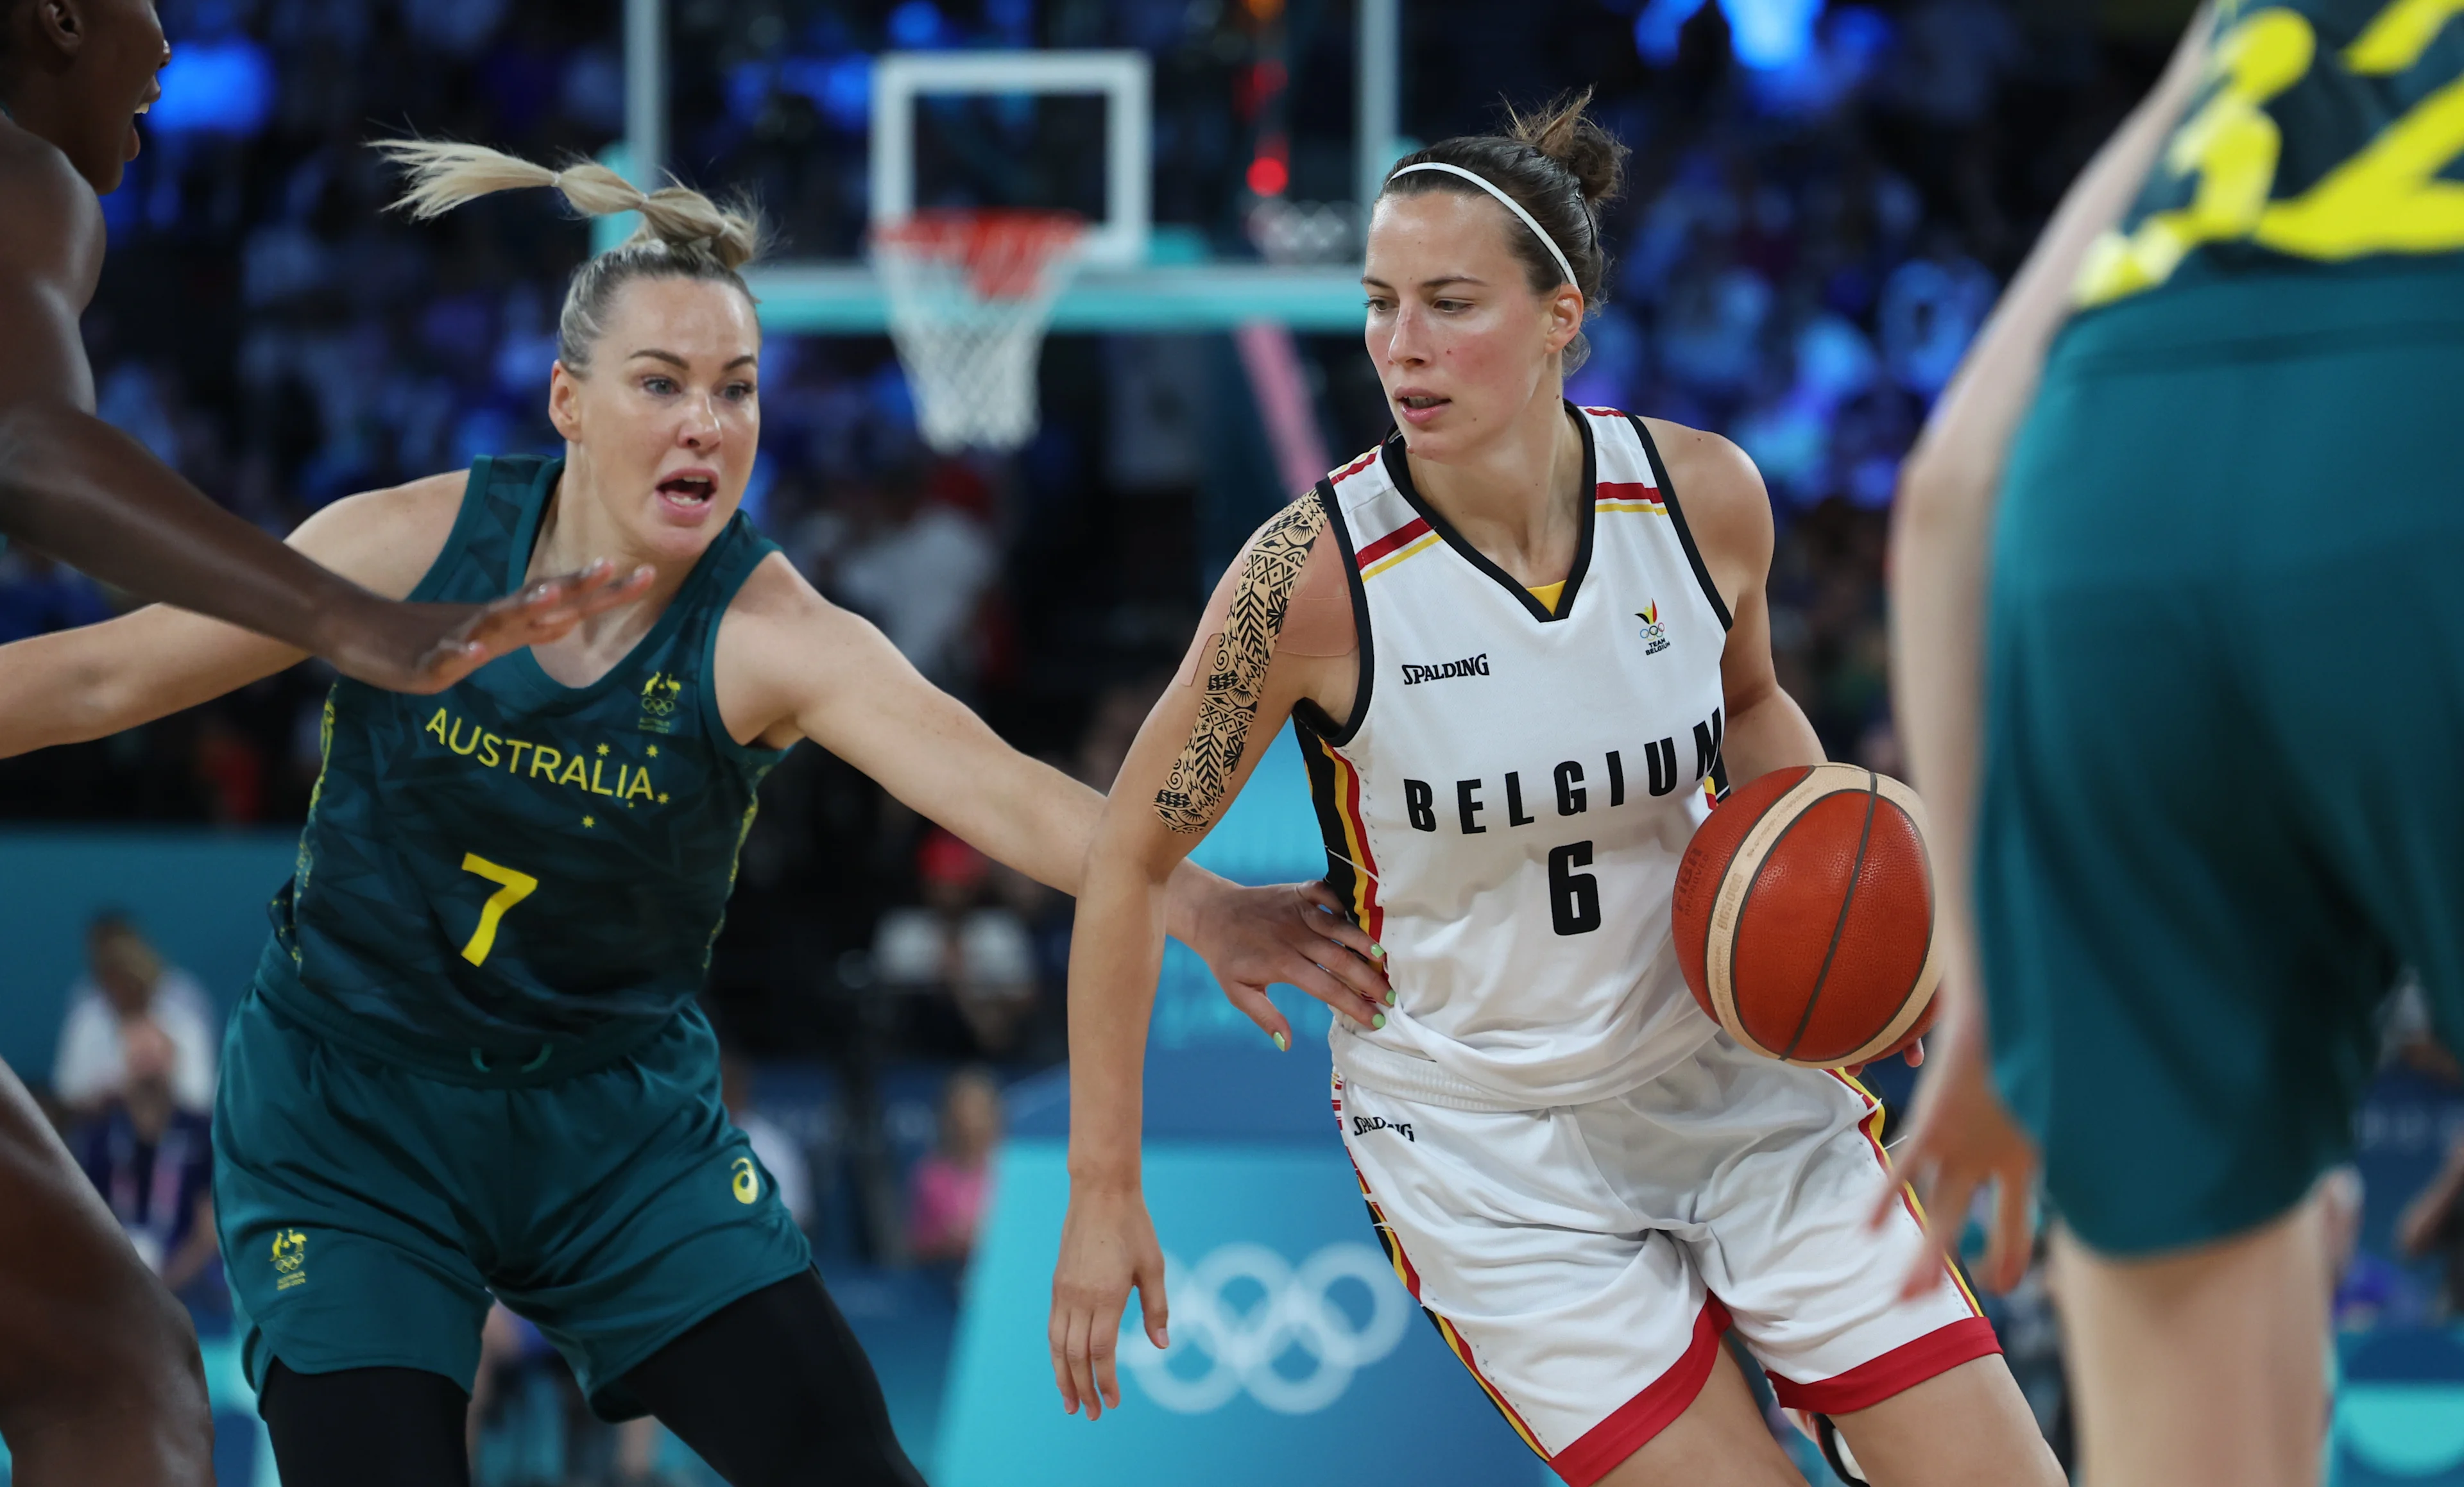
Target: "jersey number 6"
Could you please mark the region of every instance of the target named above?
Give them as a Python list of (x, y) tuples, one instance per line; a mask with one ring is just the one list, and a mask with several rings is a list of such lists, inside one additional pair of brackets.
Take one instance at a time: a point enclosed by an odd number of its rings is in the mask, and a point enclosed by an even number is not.
[(507, 911), (536, 890), (539, 883), (536, 878), (490, 862), (474, 854), (466, 854), (461, 868), (501, 886), (483, 905), (476, 929), (460, 954), (474, 966), (483, 964), (492, 950), (501, 919)]
[(1585, 841), (1551, 848), (1548, 859), (1551, 909), (1553, 929), (1558, 935), (1573, 935), (1597, 930), (1601, 923), (1597, 881), (1594, 873), (1573, 871), (1593, 863), (1593, 842)]

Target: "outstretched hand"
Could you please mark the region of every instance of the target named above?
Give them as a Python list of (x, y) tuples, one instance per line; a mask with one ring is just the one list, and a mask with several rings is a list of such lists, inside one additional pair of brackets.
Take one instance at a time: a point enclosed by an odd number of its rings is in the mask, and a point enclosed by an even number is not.
[[(1980, 1008), (1955, 1006), (1946, 1012), (1929, 1066), (1915, 1090), (1909, 1132), (1893, 1154), (1897, 1170), (1922, 1200), (1928, 1243), (1903, 1281), (1903, 1296), (1915, 1298), (1942, 1281), (1942, 1261), (1953, 1261), (1972, 1200), (1979, 1190), (1991, 1186), (1996, 1194), (1988, 1249), (1978, 1276), (1995, 1292), (2009, 1291), (2025, 1274), (2034, 1244), (2033, 1189), (2037, 1152), (1991, 1086)], [(1896, 1186), (1885, 1193), (1869, 1218), (1869, 1228), (1879, 1228), (1902, 1198)]]
[(1231, 1002), (1287, 1052), (1291, 1042), (1290, 1025), (1266, 994), (1269, 984), (1291, 983), (1353, 1021), (1367, 1025), (1379, 1021), (1394, 996), (1381, 965), (1385, 951), (1345, 915), (1341, 900), (1321, 882), (1247, 888), (1227, 885), (1213, 889), (1195, 908), (1189, 943), (1207, 962)]
[(574, 574), (542, 579), (487, 605), (370, 602), (335, 622), (332, 637), (319, 651), (345, 675), (385, 689), (417, 694), (441, 692), (492, 660), (514, 650), (561, 639), (583, 620), (638, 600), (649, 587), (655, 572), (645, 565), (620, 575), (612, 562), (602, 559)]

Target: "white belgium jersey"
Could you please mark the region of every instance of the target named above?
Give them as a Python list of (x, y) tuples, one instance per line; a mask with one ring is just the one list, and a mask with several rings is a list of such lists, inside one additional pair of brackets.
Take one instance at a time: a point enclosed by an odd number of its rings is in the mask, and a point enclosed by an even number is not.
[(1671, 943), (1671, 897), (1681, 857), (1721, 784), (1722, 656), (1729, 617), (1701, 560), (1657, 453), (1639, 421), (1611, 408), (1577, 409), (1593, 502), (1554, 613), (1472, 547), (1413, 490), (1399, 436), (1337, 471), (1318, 487), (1348, 562), (1360, 642), (1359, 691), (1348, 728), (1304, 705), (1299, 727), (1336, 890), (1346, 895), (1361, 927), (1385, 946), (1397, 1000), (1382, 1031), (1338, 1019), (1331, 1038), (1336, 1069), (1348, 1082), (1460, 1108), (1524, 1109), (1586, 1103), (1630, 1090), (1687, 1057), (1715, 1032), (1685, 989)]

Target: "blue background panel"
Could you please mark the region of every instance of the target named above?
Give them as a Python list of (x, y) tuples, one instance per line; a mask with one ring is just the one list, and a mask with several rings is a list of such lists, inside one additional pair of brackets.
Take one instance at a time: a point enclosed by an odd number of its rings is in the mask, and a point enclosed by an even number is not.
[(106, 907), (126, 909), (168, 961), (191, 973), (226, 1014), (246, 991), (271, 929), (265, 906), (291, 874), (297, 848), (297, 832), (231, 833), (11, 830), (0, 836), (0, 1057), (29, 1083), (48, 1082), (69, 988), (83, 970), (84, 925)]
[(1095, 1422), (1063, 1413), (1045, 1345), (1051, 1278), (1067, 1195), (1064, 1144), (1049, 1139), (1015, 1140), (1000, 1157), (998, 1199), (970, 1279), (943, 1414), (935, 1479), (943, 1487), (1103, 1487), (1168, 1481), (1178, 1487), (1227, 1487), (1356, 1480), (1490, 1487), (1555, 1480), (1495, 1411), (1384, 1263), (1349, 1166), (1330, 1126), (1322, 1144), (1153, 1144), (1146, 1152), (1145, 1193), (1172, 1270), (1167, 1281), (1174, 1349), (1159, 1358), (1133, 1326), (1123, 1345), (1123, 1406)]

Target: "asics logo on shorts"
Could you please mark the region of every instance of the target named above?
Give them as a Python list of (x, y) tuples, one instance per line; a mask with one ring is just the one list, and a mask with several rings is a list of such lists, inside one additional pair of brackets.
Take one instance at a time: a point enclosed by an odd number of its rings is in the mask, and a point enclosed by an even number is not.
[(1211, 1413), (1244, 1392), (1277, 1414), (1309, 1414), (1330, 1408), (1345, 1393), (1357, 1371), (1385, 1359), (1401, 1343), (1415, 1309), (1384, 1257), (1365, 1244), (1346, 1240), (1319, 1249), (1295, 1270), (1274, 1250), (1250, 1242), (1230, 1243), (1211, 1253), (1193, 1269), (1166, 1256), (1172, 1347), (1160, 1353), (1146, 1343), (1135, 1307), (1125, 1316), (1118, 1357), (1147, 1394), (1165, 1410), (1183, 1414)]
[(1351, 1120), (1353, 1135), (1359, 1136), (1377, 1130), (1392, 1130), (1401, 1135), (1406, 1141), (1417, 1144), (1412, 1126), (1409, 1122), (1389, 1122), (1382, 1117), (1353, 1115)]

